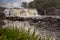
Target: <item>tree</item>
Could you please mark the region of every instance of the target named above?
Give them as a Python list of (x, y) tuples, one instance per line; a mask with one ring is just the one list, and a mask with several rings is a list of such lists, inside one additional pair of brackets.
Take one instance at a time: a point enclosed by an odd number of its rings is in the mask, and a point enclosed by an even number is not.
[[(31, 6), (32, 4), (35, 8), (38, 8), (43, 7), (41, 8), (53, 7), (60, 9), (60, 0), (33, 0), (35, 1), (28, 3), (31, 4), (29, 6), (33, 7)], [(33, 4), (34, 4), (35, 5), (33, 5)]]
[(26, 2), (22, 2), (22, 7), (27, 8), (28, 7), (28, 3)]
[(28, 3), (31, 4), (29, 6), (33, 5), (34, 3), (35, 8), (41, 8), (39, 7), (45, 8), (54, 6), (55, 8), (57, 4), (56, 0), (34, 0), (32, 4), (32, 2)]
[(33, 7), (36, 8), (39, 14), (42, 13), (42, 14), (46, 12), (45, 11), (49, 6), (50, 8), (53, 7), (60, 9), (60, 0), (34, 0), (34, 1), (29, 3), (29, 6), (33, 8)]
[(33, 1), (29, 3), (29, 7), (31, 8), (35, 8), (35, 6), (34, 1)]

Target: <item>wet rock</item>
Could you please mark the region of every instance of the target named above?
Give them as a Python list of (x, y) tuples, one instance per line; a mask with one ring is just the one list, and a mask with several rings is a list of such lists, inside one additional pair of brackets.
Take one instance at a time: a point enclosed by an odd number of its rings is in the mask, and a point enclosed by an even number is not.
[(37, 10), (39, 15), (44, 15), (45, 13), (43, 8), (38, 8)]
[(56, 7), (48, 7), (46, 10), (46, 15), (60, 15), (60, 10), (55, 8)]

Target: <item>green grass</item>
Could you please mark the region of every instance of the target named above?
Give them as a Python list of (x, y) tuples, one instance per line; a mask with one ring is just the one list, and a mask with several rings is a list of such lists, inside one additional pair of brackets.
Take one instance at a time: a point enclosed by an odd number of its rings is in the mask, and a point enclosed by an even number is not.
[(48, 40), (52, 40), (52, 37), (50, 36), (46, 39), (44, 36), (44, 38), (38, 35), (35, 35), (36, 32), (34, 28), (34, 30), (32, 34), (30, 34), (30, 32), (31, 28), (30, 28), (27, 30), (25, 30), (25, 29), (21, 27), (19, 29), (17, 28), (11, 27), (7, 27), (4, 29), (0, 28), (0, 40)]
[(10, 27), (6, 27), (8, 28), (2, 29), (0, 27), (0, 40), (37, 40), (38, 39), (38, 35), (35, 35), (35, 30), (31, 35), (30, 33), (30, 29), (26, 30), (23, 28), (22, 27), (18, 29), (13, 27), (12, 28)]

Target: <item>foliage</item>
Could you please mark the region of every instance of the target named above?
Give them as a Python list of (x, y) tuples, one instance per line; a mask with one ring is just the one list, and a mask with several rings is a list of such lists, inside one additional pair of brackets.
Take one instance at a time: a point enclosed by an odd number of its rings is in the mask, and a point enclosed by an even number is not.
[(22, 2), (22, 5), (21, 6), (25, 8), (29, 7), (28, 6), (28, 3), (26, 2)]
[[(29, 6), (33, 7), (34, 6), (35, 8), (47, 8), (47, 7), (56, 7), (56, 8), (60, 8), (60, 5), (59, 4), (60, 4), (60, 0), (35, 0), (32, 2), (29, 3)], [(33, 6), (31, 6), (32, 4)], [(34, 4), (34, 5), (33, 5)]]
[(34, 1), (33, 1), (29, 3), (29, 8), (35, 8), (35, 6)]
[(44, 38), (46, 37), (42, 38), (44, 37), (37, 35), (34, 34), (36, 33), (35, 28), (32, 34), (30, 34), (30, 32), (31, 28), (30, 28), (27, 30), (26, 30), (23, 28), (22, 27), (18, 29), (18, 28), (11, 27), (7, 27), (4, 29), (0, 28), (0, 40), (46, 40), (52, 40), (52, 37), (50, 36), (46, 39)]
[(35, 30), (31, 35), (30, 33), (30, 29), (26, 30), (22, 28), (20, 28), (18, 29), (13, 27), (13, 28), (10, 27), (9, 29), (8, 27), (4, 29), (0, 29), (0, 40), (37, 40), (38, 39), (38, 35), (35, 35)]

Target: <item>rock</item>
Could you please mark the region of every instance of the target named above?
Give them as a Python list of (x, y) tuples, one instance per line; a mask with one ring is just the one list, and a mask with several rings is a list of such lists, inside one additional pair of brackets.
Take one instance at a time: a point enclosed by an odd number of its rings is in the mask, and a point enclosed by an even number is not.
[(60, 10), (55, 8), (56, 7), (48, 7), (46, 10), (46, 15), (60, 15)]

